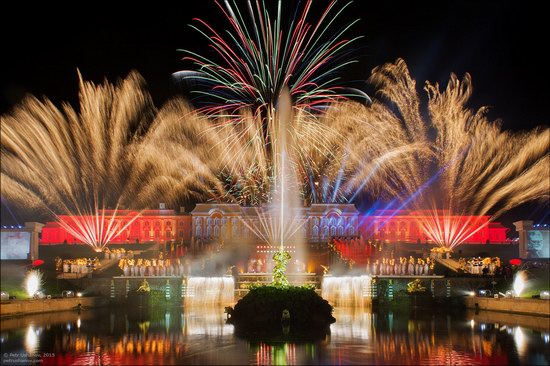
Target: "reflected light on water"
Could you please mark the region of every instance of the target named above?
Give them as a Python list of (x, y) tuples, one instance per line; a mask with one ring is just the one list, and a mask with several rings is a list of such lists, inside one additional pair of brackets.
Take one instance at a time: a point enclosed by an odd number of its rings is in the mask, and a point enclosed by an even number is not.
[(257, 338), (243, 339), (234, 334), (234, 326), (226, 324), (223, 307), (195, 307), (149, 310), (91, 310), (78, 315), (71, 312), (63, 314), (29, 318), (22, 327), (18, 321), (2, 321), (2, 337), (10, 340), (2, 344), (3, 352), (15, 352), (24, 348), (29, 354), (44, 352), (56, 353), (55, 358), (42, 360), (42, 366), (62, 364), (189, 364), (193, 365), (226, 364), (288, 365), (293, 364), (418, 364), (436, 365), (445, 364), (467, 365), (520, 363), (531, 364), (550, 359), (548, 331), (543, 329), (534, 333), (531, 328), (512, 326), (505, 323), (466, 318), (462, 315), (427, 311), (401, 312), (372, 312), (369, 307), (357, 308), (336, 307), (334, 314), (337, 322), (330, 325), (330, 335), (316, 341), (295, 341), (291, 338), (275, 336), (272, 341)]
[(27, 331), (25, 335), (24, 346), (27, 353), (28, 354), (33, 354), (37, 351), (39, 344), (39, 339), (37, 333), (37, 331), (35, 330), (33, 325), (31, 323), (27, 329)]
[(516, 347), (519, 356), (523, 356), (526, 354), (527, 346), (527, 340), (525, 335), (522, 329), (519, 326), (514, 329), (514, 340)]
[(372, 318), (373, 314), (369, 312), (361, 311), (359, 309), (349, 308), (339, 308), (337, 311), (337, 322), (330, 325), (331, 336), (354, 339), (361, 339), (366, 340), (371, 339), (373, 325)]
[(165, 312), (165, 318), (164, 323), (166, 332), (168, 333), (170, 329), (170, 316), (171, 316), (170, 312)]
[(184, 328), (182, 330), (184, 335), (197, 335), (220, 336), (232, 335), (234, 330), (233, 325), (227, 324), (219, 308), (189, 308), (185, 318)]
[(259, 343), (256, 353), (255, 365), (293, 365), (297, 364), (296, 353), (296, 346), (291, 343), (276, 344), (272, 345), (264, 343)]

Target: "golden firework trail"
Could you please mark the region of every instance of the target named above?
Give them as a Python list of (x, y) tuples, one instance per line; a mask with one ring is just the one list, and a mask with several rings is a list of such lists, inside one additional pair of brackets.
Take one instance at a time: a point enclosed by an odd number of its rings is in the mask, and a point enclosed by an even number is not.
[[(421, 221), (427, 235), (439, 245), (455, 247), (483, 228), (487, 224), (472, 223), (473, 218), (491, 214), (493, 220), (508, 210), (529, 201), (540, 200), (547, 203), (550, 190), (550, 183), (547, 178), (550, 164), (550, 129), (542, 128), (515, 134), (502, 130), (498, 122), (489, 121), (486, 117), (486, 108), (473, 111), (466, 106), (472, 94), (471, 76), (467, 73), (461, 81), (452, 74), (445, 90), (441, 91), (438, 84), (426, 83), (425, 88), (429, 97), (428, 106), (429, 118), (423, 119), (418, 112), (420, 103), (406, 64), (403, 59), (374, 69), (372, 79), (380, 88), (380, 94), (391, 104), (397, 106), (403, 123), (414, 140), (429, 142), (432, 160), (410, 161), (419, 168), (411, 168), (412, 174), (406, 178), (414, 182), (404, 196), (410, 197), (414, 207), (420, 210), (430, 206), (432, 214)], [(425, 179), (427, 173), (425, 169), (431, 162), (435, 175), (429, 179), (435, 181), (425, 189), (417, 183)], [(435, 140), (428, 138), (427, 131), (429, 127), (435, 129)], [(471, 220), (461, 220), (459, 216), (470, 216)], [(442, 216), (439, 210), (444, 210), (447, 214)]]
[[(174, 77), (197, 87), (196, 93), (206, 96), (207, 103), (195, 110), (185, 100), (176, 98), (156, 109), (141, 77), (136, 71), (115, 85), (106, 82), (97, 86), (80, 78), (79, 106), (55, 106), (51, 101), (30, 96), (8, 114), (0, 117), (1, 147), (1, 196), (21, 207), (54, 215), (73, 235), (95, 247), (101, 247), (121, 229), (115, 218), (119, 207), (140, 210), (163, 201), (174, 207), (184, 203), (212, 201), (261, 206), (290, 191), (297, 192), (304, 203), (354, 202), (365, 196), (384, 200), (401, 199), (401, 205), (433, 212), (420, 223), (432, 240), (443, 246), (455, 247), (475, 233), (472, 222), (457, 217), (495, 217), (526, 202), (549, 199), (550, 131), (547, 127), (520, 133), (504, 132), (497, 122), (487, 120), (485, 107), (475, 111), (466, 106), (472, 94), (471, 78), (467, 73), (461, 81), (453, 74), (444, 90), (437, 84), (426, 82), (428, 116), (424, 116), (416, 83), (402, 59), (375, 68), (369, 81), (377, 88), (378, 100), (364, 96), (368, 106), (346, 99), (362, 92), (340, 87), (337, 73), (352, 61), (347, 48), (357, 40), (346, 36), (357, 20), (336, 29), (336, 21), (350, 4), (330, 1), (317, 19), (311, 19), (312, 0), (298, 4), (293, 17), (284, 15), (285, 2), (276, 2), (276, 14), (270, 14), (265, 0), (240, 2), (225, 0), (216, 2), (229, 24), (224, 33), (198, 18), (192, 26), (203, 35), (214, 52), (208, 56), (186, 53), (198, 70), (175, 73)], [(287, 86), (293, 102), (293, 115), (285, 123), (284, 152), (280, 148), (276, 101)], [(291, 179), (277, 178), (282, 164)], [(71, 216), (84, 218), (77, 223), (64, 220)], [(282, 193), (282, 181), (289, 182)]]

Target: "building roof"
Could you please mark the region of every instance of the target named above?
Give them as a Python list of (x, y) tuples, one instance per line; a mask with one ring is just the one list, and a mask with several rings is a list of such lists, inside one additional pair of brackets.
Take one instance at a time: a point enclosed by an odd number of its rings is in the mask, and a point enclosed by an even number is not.
[(162, 209), (164, 210), (156, 209), (146, 209), (141, 211), (137, 210), (120, 209), (115, 211), (115, 210), (106, 209), (102, 211), (106, 215), (112, 216), (116, 211), (116, 216), (134, 216), (141, 213), (141, 216), (175, 216), (176, 214), (175, 210), (171, 209)]
[(349, 215), (358, 215), (359, 213), (354, 204), (312, 204), (309, 210), (309, 215), (325, 215), (333, 211), (337, 212), (338, 214)]
[[(197, 204), (195, 208), (191, 213), (193, 215), (210, 215), (217, 211), (226, 216), (257, 216), (263, 213), (269, 213), (277, 209), (269, 206), (241, 206), (237, 204)], [(304, 216), (308, 214), (309, 208), (299, 207), (290, 209), (294, 216)]]
[(228, 204), (206, 203), (199, 203), (191, 212), (192, 215), (208, 215), (215, 211), (220, 211), (224, 215), (241, 215), (242, 213), (241, 206), (237, 204)]
[(489, 224), (489, 228), (494, 229), (499, 229), (510, 230), (504, 226), (499, 222), (492, 222), (490, 223)]

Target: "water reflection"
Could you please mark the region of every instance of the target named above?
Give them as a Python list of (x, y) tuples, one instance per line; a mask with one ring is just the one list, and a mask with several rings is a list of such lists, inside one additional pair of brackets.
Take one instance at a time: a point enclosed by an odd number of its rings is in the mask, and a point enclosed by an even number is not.
[(34, 354), (37, 352), (38, 348), (39, 339), (38, 338), (37, 331), (35, 330), (33, 325), (31, 323), (27, 329), (24, 342), (24, 347), (27, 354)]
[(514, 339), (517, 351), (520, 356), (524, 356), (527, 348), (527, 341), (523, 331), (520, 327), (516, 327), (514, 331)]
[[(226, 324), (222, 307), (198, 307), (130, 311), (107, 309), (77, 313), (69, 312), (2, 320), (2, 353), (41, 354), (39, 363), (44, 365), (65, 364), (251, 364), (259, 365), (328, 364), (496, 364), (519, 363), (525, 364), (548, 363), (550, 359), (548, 347), (550, 332), (544, 324), (545, 319), (539, 319), (540, 329), (515, 324), (514, 316), (506, 315), (507, 323), (486, 314), (431, 312), (394, 313), (390, 312), (373, 312), (367, 308), (339, 308), (335, 310), (336, 323), (332, 324), (330, 334), (324, 339), (314, 342), (285, 341), (284, 336), (277, 342), (243, 340), (234, 335), (233, 326)], [(16, 364), (3, 356), (2, 364)]]
[(355, 339), (367, 340), (372, 338), (373, 326), (374, 328), (373, 321), (376, 321), (376, 314), (359, 308), (340, 308), (335, 315), (337, 318), (337, 322), (331, 325), (331, 338), (341, 338), (342, 340)]
[(252, 347), (252, 350), (255, 350), (255, 362), (251, 362), (251, 364), (258, 365), (293, 365), (297, 364), (296, 353), (296, 345), (291, 343), (268, 344), (260, 342), (258, 346)]

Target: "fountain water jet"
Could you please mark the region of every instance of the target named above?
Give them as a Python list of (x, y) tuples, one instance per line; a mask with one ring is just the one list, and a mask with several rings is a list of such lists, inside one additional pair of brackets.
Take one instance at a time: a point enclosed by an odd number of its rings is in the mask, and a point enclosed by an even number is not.
[(274, 284), (288, 285), (284, 276), (286, 269), (286, 263), (290, 259), (289, 254), (285, 252), (285, 242), (292, 241), (297, 249), (296, 257), (303, 257), (301, 228), (306, 222), (300, 209), (300, 200), (297, 194), (299, 187), (294, 170), (288, 168), (293, 166), (293, 161), (288, 161), (287, 151), (297, 143), (296, 138), (289, 129), (293, 128), (290, 123), (293, 119), (291, 98), (288, 88), (284, 88), (277, 101), (277, 106), (270, 109), (266, 116), (270, 143), (273, 154), (271, 158), (274, 185), (271, 195), (271, 203), (266, 207), (260, 207), (256, 208), (258, 223), (242, 221), (245, 226), (255, 234), (257, 238), (279, 249), (273, 258), (277, 264), (274, 270)]
[(360, 307), (370, 304), (371, 300), (370, 290), (371, 282), (371, 276), (350, 276), (338, 277), (324, 276), (322, 284), (322, 297), (334, 306), (347, 306)]
[(234, 303), (234, 291), (235, 285), (233, 277), (189, 277), (186, 282), (184, 297), (184, 306), (193, 306), (197, 305), (201, 306), (210, 305), (225, 305)]
[[(297, 242), (296, 244), (301, 244), (300, 228), (303, 224), (297, 226), (295, 225), (301, 221), (295, 216), (299, 215), (297, 208), (298, 197), (293, 197), (291, 192), (296, 192), (297, 184), (296, 178), (292, 171), (287, 171), (287, 152), (289, 140), (289, 126), (288, 122), (292, 120), (292, 104), (289, 90), (286, 86), (278, 97), (276, 113), (274, 115), (278, 123), (270, 124), (278, 127), (274, 134), (277, 137), (275, 143), (274, 150), (276, 154), (274, 163), (274, 170), (276, 182), (272, 205), (273, 213), (278, 209), (279, 226), (278, 235), (279, 252), (275, 254), (273, 258), (276, 262), (273, 276), (274, 284), (289, 286), (285, 276), (287, 262), (291, 257), (285, 250), (285, 241), (291, 239)], [(288, 232), (284, 229), (288, 227), (295, 227), (290, 236), (287, 236)]]

